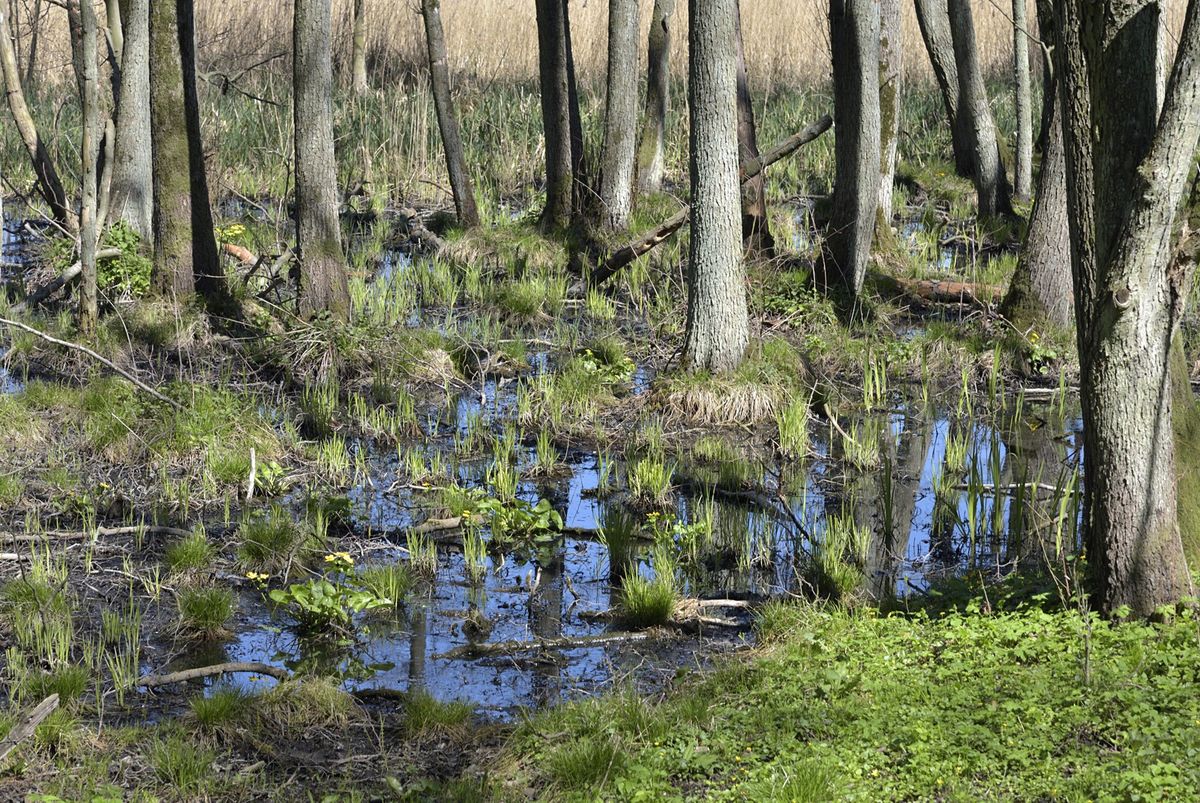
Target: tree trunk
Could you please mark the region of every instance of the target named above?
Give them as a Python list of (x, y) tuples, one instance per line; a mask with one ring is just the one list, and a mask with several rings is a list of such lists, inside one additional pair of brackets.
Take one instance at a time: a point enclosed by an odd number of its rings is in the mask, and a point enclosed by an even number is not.
[(1014, 172), (1015, 195), (1022, 200), (1028, 200), (1032, 189), (1032, 156), (1033, 146), (1031, 90), (1028, 29), (1027, 25), (1026, 0), (1012, 0), (1014, 48), (1013, 52), (1015, 97), (1017, 125), (1016, 154)]
[(670, 99), (670, 48), (669, 25), (675, 6), (675, 0), (655, 0), (648, 39), (648, 71), (644, 121), (638, 149), (637, 177), (639, 193), (644, 194), (661, 192), (664, 170), (664, 138)]
[(94, 7), (89, 0), (83, 0), (81, 7), (82, 45), (81, 50), (84, 92), (81, 98), (82, 117), (81, 172), (82, 195), (81, 212), (81, 287), (78, 316), (80, 331), (89, 336), (95, 333), (98, 321), (96, 248), (97, 244), (97, 152), (96, 141), (99, 128), (97, 77), (97, 24)]
[(424, 21), (430, 69), (431, 84), (452, 192), (460, 225), (467, 229), (478, 226), (480, 221), (471, 180), (464, 153), (458, 120), (454, 109), (445, 36), (440, 14), (440, 0), (422, 0), (422, 13)]
[(841, 301), (850, 304), (863, 286), (871, 250), (878, 197), (880, 154), (879, 62), (880, 26), (879, 5), (876, 0), (830, 0), (830, 34), (833, 62), (835, 109), (835, 180), (828, 246), (826, 284), (842, 296)]
[(609, 0), (608, 25), (608, 50), (604, 133), (601, 158), (599, 199), (602, 209), (601, 224), (611, 230), (622, 230), (628, 227), (633, 197), (633, 180), (636, 151), (638, 82), (639, 78), (637, 49), (639, 22), (638, 0)]
[(369, 84), (366, 65), (366, 0), (354, 0), (353, 11), (351, 73), (352, 71), (352, 90), (354, 95), (361, 97), (369, 91)]
[(979, 216), (984, 218), (1012, 214), (1010, 186), (1005, 172), (978, 54), (970, 4), (970, 0), (949, 0), (948, 8), (959, 81), (959, 115), (972, 165), (972, 175), (977, 191)]
[[(743, 243), (748, 254), (770, 258), (774, 252), (774, 241), (770, 232), (765, 193), (765, 175), (761, 173), (741, 186)], [(743, 164), (759, 160), (756, 124), (746, 65), (740, 18), (740, 3), (735, 3), (736, 28), (737, 87), (738, 140), (739, 158)]]
[(564, 0), (538, 0), (536, 5), (538, 34), (540, 95), (546, 160), (546, 200), (541, 220), (543, 228), (550, 230), (562, 229), (569, 225), (572, 216), (573, 166), (565, 17)]
[(689, 53), (690, 177), (693, 203), (689, 261), (689, 294), (684, 363), (689, 369), (725, 372), (736, 368), (744, 358), (749, 338), (749, 325), (740, 233), (739, 159), (737, 146), (736, 55), (733, 44), (736, 33), (737, 0), (689, 0)]
[(915, 0), (918, 24), (942, 99), (951, 133), (956, 172), (960, 177), (969, 178), (973, 176), (973, 167), (968, 140), (959, 111), (959, 79), (948, 13), (947, 0)]
[(595, 196), (588, 179), (588, 171), (575, 64), (573, 53), (573, 41), (570, 22), (569, 0), (562, 0), (562, 10), (565, 62), (567, 81), (568, 116), (570, 136), (573, 185), (572, 202), (572, 221), (579, 224), (587, 204), (592, 202)]
[(294, 7), (294, 55), (293, 60), (296, 199), (298, 246), (300, 266), (300, 312), (307, 318), (326, 311), (336, 320), (345, 320), (349, 317), (350, 303), (341, 239), (333, 130), (332, 75), (330, 40), (331, 14), (330, 0), (296, 0)]
[(902, 69), (903, 49), (901, 25), (900, 0), (882, 0), (880, 4), (881, 26), (879, 57), (880, 148), (881, 153), (880, 166), (877, 226), (890, 229), (893, 214), (894, 177), (898, 156), (899, 127), (902, 92)]
[(1159, 115), (1157, 61), (1161, 32), (1158, 2), (1093, 2), (1056, 0), (1056, 23), (1060, 38), (1054, 54), (1061, 88), (1084, 427), (1084, 527), (1092, 593), (1099, 608), (1109, 614), (1126, 605), (1137, 615), (1147, 615), (1191, 592), (1180, 529), (1176, 455), (1176, 333), (1192, 278), (1188, 261), (1174, 259), (1172, 236), (1178, 207), (1200, 135), (1200, 20), (1195, 2), (1190, 2), (1163, 110)]
[(124, 45), (122, 55), (122, 81), (121, 100), (117, 106), (115, 145), (109, 212), (109, 222), (123, 221), (140, 236), (147, 247), (153, 249), (153, 180), (150, 105), (150, 79), (149, 68), (150, 52), (149, 29), (150, 0), (128, 0), (124, 23)]
[(0, 67), (2, 71), (8, 105), (18, 132), (29, 156), (37, 182), (39, 191), (47, 205), (54, 220), (69, 231), (74, 232), (78, 230), (79, 222), (68, 201), (63, 186), (27, 105), (21, 83), (20, 74), (11, 32), (8, 26), (6, 11), (0, 7)]
[(42, 0), (34, 0), (32, 11), (30, 15), (31, 21), (31, 31), (24, 83), (28, 85), (32, 85), (35, 73), (42, 25)]

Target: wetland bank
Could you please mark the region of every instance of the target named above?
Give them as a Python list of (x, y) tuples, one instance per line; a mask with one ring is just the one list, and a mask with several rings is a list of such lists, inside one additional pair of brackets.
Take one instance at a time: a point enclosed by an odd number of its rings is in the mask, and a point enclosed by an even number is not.
[[(0, 126), (4, 187), (0, 305), (0, 800), (752, 799), (1192, 799), (1200, 787), (1200, 625), (1196, 622), (1188, 371), (1170, 375), (1174, 453), (1148, 442), (1171, 472), (1172, 496), (1117, 453), (1104, 381), (1119, 368), (1088, 351), (1082, 357), (1035, 249), (1063, 248), (1053, 262), (1071, 293), (1072, 250), (1044, 207), (1079, 226), (1078, 189), (1054, 190), (1055, 147), (1034, 150), (1035, 199), (1004, 196), (1028, 102), (1016, 103), (1010, 54), (1012, 23), (976, 4), (979, 87), (993, 117), (1002, 186), (963, 176), (945, 97), (906, 8), (898, 96), (862, 91), (838, 52), (801, 58), (770, 34), (792, 17), (770, 3), (742, 2), (744, 96), (735, 128), (713, 131), (732, 107), (738, 81), (691, 76), (730, 105), (688, 110), (689, 48), (695, 58), (732, 56), (703, 36), (736, 2), (641, 3), (642, 27), (620, 29), (627, 3), (567, 4), (579, 74), (559, 63), (520, 65), (457, 5), (296, 2), (296, 38), (265, 31), (261, 21), (293, 4), (249, 3), (240, 11), (196, 5), (195, 104), (186, 90), (154, 114), (178, 113), (203, 170), (182, 170), (193, 213), (184, 240), (166, 240), (157, 198), (171, 191), (156, 160), (149, 230), (87, 152), (108, 152), (84, 135), (86, 108), (120, 125), (120, 88), (144, 58), (136, 22), (148, 4), (12, 4), (0, 37), (11, 43), (24, 103), (67, 190), (56, 209), (20, 130)], [(651, 54), (644, 95), (666, 88), (658, 186), (647, 162), (655, 104), (634, 114), (640, 147), (630, 155), (608, 110), (623, 108), (606, 64), (665, 13), (671, 32)], [(1143, 478), (1132, 500), (1159, 512), (1168, 498), (1183, 569), (1154, 539), (1154, 576), (1122, 575), (1121, 508), (1107, 489)], [(1169, 353), (1175, 367), (1199, 364), (1190, 281), (1171, 279), (1182, 292)], [(536, 56), (559, 3), (521, 12), (514, 41)], [(866, 12), (855, 3), (812, 4), (813, 20), (833, 15), (834, 51), (865, 47), (837, 27)], [(76, 94), (68, 30), (99, 37), (99, 78), (82, 69)], [(744, 192), (692, 154), (739, 143)], [(453, 131), (435, 97), (453, 73)], [(537, 69), (562, 69), (571, 93), (537, 81)], [(333, 106), (326, 152), (319, 129), (321, 92)], [(1171, 17), (1184, 50), (1200, 34)], [(741, 217), (746, 242), (720, 240)], [(1170, 265), (1186, 265), (1186, 226)]]

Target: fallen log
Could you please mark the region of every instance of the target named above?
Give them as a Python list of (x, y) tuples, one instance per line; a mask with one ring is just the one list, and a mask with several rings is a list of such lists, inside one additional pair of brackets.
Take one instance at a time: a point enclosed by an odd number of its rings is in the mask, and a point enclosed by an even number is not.
[(290, 679), (290, 673), (283, 669), (268, 664), (257, 662), (228, 662), (204, 667), (200, 667), (162, 675), (147, 675), (139, 679), (134, 685), (143, 688), (150, 688), (230, 673), (249, 673), (265, 675), (284, 681)]
[(258, 262), (258, 258), (247, 248), (231, 243), (222, 243), (222, 248), (224, 253), (236, 259), (243, 265), (252, 265)]
[(999, 304), (1004, 294), (1004, 289), (996, 286), (957, 281), (932, 279), (928, 280), (909, 279), (900, 277), (889, 277), (885, 281), (895, 292), (932, 303), (943, 304), (965, 304), (982, 307), (990, 307)]
[[(13, 311), (19, 313), (39, 305), (67, 284), (75, 280), (82, 273), (82, 261), (77, 261), (48, 283), (34, 292), (23, 301), (12, 308)], [(122, 252), (119, 248), (107, 248), (98, 250), (96, 254), (97, 259), (115, 258), (121, 256)]]
[(546, 650), (562, 650), (588, 648), (616, 643), (625, 643), (645, 640), (651, 637), (646, 632), (620, 632), (594, 636), (549, 638), (532, 641), (509, 641), (486, 643), (466, 644), (433, 656), (434, 659), (480, 658), (526, 652), (536, 652)]
[[(600, 285), (621, 269), (666, 240), (690, 220), (690, 206), (686, 206), (675, 215), (647, 234), (611, 254), (603, 264), (591, 272), (588, 278), (589, 285), (593, 287)], [(740, 180), (743, 185), (758, 176), (765, 168), (786, 157), (818, 137), (832, 126), (832, 118), (825, 114), (819, 120), (797, 133), (777, 144), (759, 157), (741, 165)]]
[(59, 694), (52, 694), (39, 703), (27, 716), (10, 731), (8, 735), (0, 744), (0, 761), (6, 758), (19, 744), (33, 735), (37, 728), (59, 705)]
[(63, 540), (83, 540), (95, 537), (109, 537), (123, 535), (132, 535), (140, 532), (147, 535), (167, 535), (177, 537), (186, 537), (192, 535), (191, 531), (173, 527), (152, 525), (135, 525), (131, 526), (108, 528), (97, 528), (93, 530), (79, 531), (48, 531), (32, 534), (21, 534), (6, 532), (0, 532), (0, 540), (11, 542), (39, 542), (46, 539)]

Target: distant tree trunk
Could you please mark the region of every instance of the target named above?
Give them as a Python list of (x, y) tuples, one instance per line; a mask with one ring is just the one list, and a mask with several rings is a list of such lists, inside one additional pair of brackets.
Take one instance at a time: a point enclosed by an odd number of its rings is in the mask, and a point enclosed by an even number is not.
[(34, 0), (32, 11), (30, 15), (31, 21), (31, 31), (24, 83), (28, 85), (32, 85), (35, 73), (40, 39), (42, 14), (42, 0)]
[(109, 222), (123, 221), (140, 236), (147, 247), (153, 249), (153, 180), (150, 105), (150, 85), (149, 62), (150, 58), (149, 19), (151, 0), (128, 0), (124, 19), (124, 45), (122, 55), (122, 82), (121, 99), (117, 106), (115, 144), (109, 211)]
[(880, 165), (877, 227), (889, 230), (893, 215), (894, 178), (898, 157), (899, 126), (902, 91), (903, 48), (901, 29), (900, 0), (880, 0), (879, 90), (880, 125)]
[(592, 203), (595, 196), (590, 184), (581, 114), (570, 21), (569, 0), (562, 0), (562, 14), (565, 45), (564, 50), (567, 81), (568, 116), (570, 135), (573, 184), (572, 203), (572, 219), (576, 224), (583, 222), (581, 219), (588, 204)]
[(105, 32), (111, 70), (111, 76), (114, 105), (119, 103), (120, 89), (122, 81), (121, 73), (123, 66), (124, 34), (123, 18), (120, 0), (105, 0), (106, 16)]
[(354, 0), (353, 9), (351, 73), (352, 71), (352, 90), (354, 95), (361, 97), (369, 92), (369, 84), (366, 65), (366, 0)]
[(979, 216), (984, 218), (1012, 214), (1011, 190), (1000, 154), (1000, 149), (979, 59), (970, 4), (971, 0), (949, 0), (948, 8), (959, 82), (959, 113), (972, 164), (971, 174), (977, 190)]
[(1014, 48), (1013, 54), (1016, 115), (1017, 119), (1017, 133), (1014, 175), (1015, 193), (1019, 199), (1027, 200), (1032, 190), (1032, 153), (1033, 149), (1032, 110), (1028, 32), (1027, 27), (1026, 0), (1012, 0)]
[(478, 226), (480, 221), (471, 180), (465, 157), (458, 120), (454, 109), (446, 43), (440, 12), (440, 0), (422, 0), (422, 13), (424, 21), (430, 69), (431, 85), (446, 159), (449, 178), (460, 225), (467, 229)]
[(97, 237), (97, 151), (96, 142), (99, 126), (97, 75), (97, 24), (94, 8), (90, 0), (83, 0), (81, 7), (83, 85), (85, 89), (81, 99), (82, 114), (81, 177), (82, 190), (80, 246), (81, 258), (81, 287), (78, 316), (80, 330), (87, 335), (95, 334), (98, 322), (97, 275), (96, 255)]
[(960, 92), (958, 69), (955, 59), (954, 46), (949, 21), (947, 0), (916, 0), (917, 21), (943, 102), (952, 136), (952, 142), (956, 173), (968, 179), (973, 175), (973, 164), (963, 121), (959, 116)]
[(294, 50), (293, 59), (296, 201), (298, 242), (300, 262), (300, 311), (307, 318), (326, 311), (336, 320), (346, 320), (351, 310), (341, 239), (333, 130), (332, 71), (330, 40), (331, 14), (330, 0), (296, 0), (294, 7)]
[(21, 83), (20, 74), (11, 32), (8, 26), (6, 11), (0, 6), (0, 69), (3, 73), (5, 89), (8, 105), (18, 132), (29, 156), (37, 182), (39, 191), (50, 210), (52, 218), (69, 231), (78, 231), (79, 222), (66, 196), (64, 188), (27, 105)]
[(537, 14), (540, 96), (546, 159), (546, 201), (542, 216), (542, 227), (552, 230), (565, 228), (571, 221), (573, 206), (573, 167), (571, 123), (564, 0), (537, 0)]
[(1132, 2), (1057, 0), (1055, 62), (1061, 90), (1084, 432), (1084, 528), (1092, 592), (1098, 608), (1108, 614), (1126, 605), (1137, 615), (1148, 615), (1192, 592), (1179, 520), (1181, 506), (1195, 507), (1196, 499), (1183, 498), (1177, 459), (1187, 462), (1195, 441), (1177, 452), (1176, 436), (1187, 429), (1175, 417), (1196, 415), (1191, 391), (1178, 391), (1185, 379), (1180, 369), (1177, 330), (1193, 277), (1189, 256), (1176, 259), (1173, 229), (1200, 135), (1200, 9), (1190, 1), (1165, 101), (1159, 114), (1157, 60), (1162, 32), (1159, 3), (1149, 0)]
[[(770, 231), (766, 200), (765, 176), (762, 172), (741, 186), (743, 242), (747, 253), (770, 258), (774, 251), (774, 241)], [(738, 143), (740, 163), (745, 164), (759, 159), (756, 124), (746, 65), (741, 26), (740, 3), (735, 3), (736, 25)]]
[(638, 149), (637, 177), (639, 193), (644, 194), (661, 192), (664, 170), (664, 142), (666, 123), (670, 101), (670, 50), (669, 23), (675, 7), (675, 0), (655, 0), (648, 39), (648, 71), (644, 121)]
[(880, 142), (879, 73), (880, 17), (878, 0), (830, 0), (830, 37), (833, 59), (835, 114), (835, 180), (828, 246), (831, 274), (826, 277), (827, 283), (843, 295), (842, 301), (853, 301), (862, 288), (871, 252), (879, 190)]
[(637, 131), (637, 108), (639, 75), (637, 50), (639, 23), (638, 0), (609, 0), (608, 25), (608, 49), (604, 133), (601, 158), (599, 199), (602, 209), (601, 224), (610, 230), (623, 230), (628, 226), (633, 196), (633, 181)]
[(740, 232), (740, 186), (737, 142), (736, 55), (733, 45), (736, 30), (737, 0), (689, 0), (689, 62), (690, 172), (693, 208), (689, 256), (689, 294), (684, 363), (689, 369), (725, 372), (736, 368), (743, 360), (749, 340), (749, 324)]

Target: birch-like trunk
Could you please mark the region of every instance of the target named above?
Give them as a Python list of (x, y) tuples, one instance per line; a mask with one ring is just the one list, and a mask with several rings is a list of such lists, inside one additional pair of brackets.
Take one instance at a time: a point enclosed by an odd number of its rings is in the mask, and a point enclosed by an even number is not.
[(648, 65), (644, 120), (638, 148), (637, 177), (638, 191), (644, 195), (661, 191), (664, 171), (664, 142), (666, 123), (670, 102), (670, 19), (675, 9), (675, 0), (655, 0), (648, 38)]
[(366, 0), (354, 0), (353, 7), (351, 67), (352, 81), (352, 90), (355, 96), (364, 96), (369, 90), (369, 84), (366, 63)]
[(736, 368), (744, 358), (749, 338), (749, 322), (741, 243), (739, 166), (737, 140), (736, 65), (735, 45), (737, 0), (689, 0), (689, 59), (690, 173), (692, 196), (692, 229), (689, 254), (689, 293), (684, 363), (689, 369), (725, 372)]
[(153, 249), (153, 185), (149, 65), (150, 57), (149, 20), (151, 0), (128, 0), (123, 22), (124, 28), (122, 56), (122, 88), (116, 114), (116, 129), (108, 222), (124, 221), (138, 234), (148, 249)]
[(331, 38), (331, 0), (296, 0), (294, 6), (293, 80), (297, 233), (298, 237), (300, 312), (308, 318), (325, 312), (336, 320), (346, 320), (351, 312), (344, 256), (342, 252), (333, 129)]
[(609, 0), (608, 25), (608, 46), (605, 119), (601, 159), (599, 197), (602, 225), (611, 230), (622, 230), (627, 228), (632, 207), (637, 128), (638, 81), (639, 77), (637, 52), (639, 21), (638, 0)]
[(83, 73), (81, 165), (81, 178), (82, 190), (80, 239), (81, 277), (78, 317), (81, 332), (88, 335), (95, 334), (98, 322), (98, 299), (96, 253), (97, 241), (97, 139), (99, 128), (97, 61), (97, 23), (94, 8), (90, 0), (81, 2), (81, 23), (82, 31), (81, 54)]

